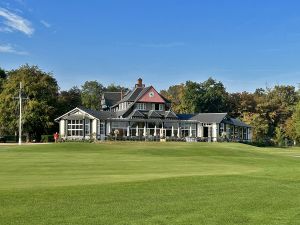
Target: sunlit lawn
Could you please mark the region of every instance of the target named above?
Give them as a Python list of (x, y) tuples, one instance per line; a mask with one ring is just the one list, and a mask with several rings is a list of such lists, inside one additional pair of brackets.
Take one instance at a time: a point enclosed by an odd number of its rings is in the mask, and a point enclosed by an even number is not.
[(103, 144), (73, 143), (26, 146), (0, 146), (0, 224), (28, 224), (32, 225), (83, 224), (123, 225), (166, 224), (174, 225), (203, 224), (227, 225), (234, 224), (273, 225), (300, 225), (300, 148), (281, 149), (277, 148), (258, 148), (242, 144), (224, 143), (126, 143), (120, 142)]

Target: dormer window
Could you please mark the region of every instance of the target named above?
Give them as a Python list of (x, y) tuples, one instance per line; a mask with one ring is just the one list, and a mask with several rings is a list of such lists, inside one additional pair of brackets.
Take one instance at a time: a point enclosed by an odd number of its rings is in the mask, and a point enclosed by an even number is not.
[(164, 104), (152, 103), (152, 110), (163, 111), (164, 109)]
[(146, 104), (144, 103), (137, 103), (136, 109), (137, 108), (139, 110), (146, 110)]
[(164, 105), (163, 104), (159, 104), (159, 110), (162, 111), (164, 110)]

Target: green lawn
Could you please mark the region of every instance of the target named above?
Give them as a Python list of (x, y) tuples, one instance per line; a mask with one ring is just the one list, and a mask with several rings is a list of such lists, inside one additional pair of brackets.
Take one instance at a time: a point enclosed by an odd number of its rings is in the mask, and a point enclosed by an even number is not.
[(130, 225), (167, 224), (173, 225), (208, 224), (222, 225), (237, 224), (266, 225), (300, 225), (300, 148), (283, 149), (275, 148), (259, 148), (241, 144), (225, 143), (120, 143), (99, 144), (71, 143), (28, 146), (0, 146), (0, 225), (18, 224), (39, 225), (76, 224)]

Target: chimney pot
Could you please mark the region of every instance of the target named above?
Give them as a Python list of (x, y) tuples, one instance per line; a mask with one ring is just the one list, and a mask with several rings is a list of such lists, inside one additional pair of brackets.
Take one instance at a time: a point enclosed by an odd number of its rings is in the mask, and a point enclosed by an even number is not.
[(141, 78), (139, 78), (137, 82), (136, 87), (144, 87), (143, 83)]

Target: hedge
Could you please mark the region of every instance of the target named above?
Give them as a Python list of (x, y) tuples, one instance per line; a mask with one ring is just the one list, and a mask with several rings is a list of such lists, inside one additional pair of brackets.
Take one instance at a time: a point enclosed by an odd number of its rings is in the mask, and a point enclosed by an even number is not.
[(41, 142), (54, 142), (55, 140), (54, 141), (54, 136), (52, 135), (41, 135)]

